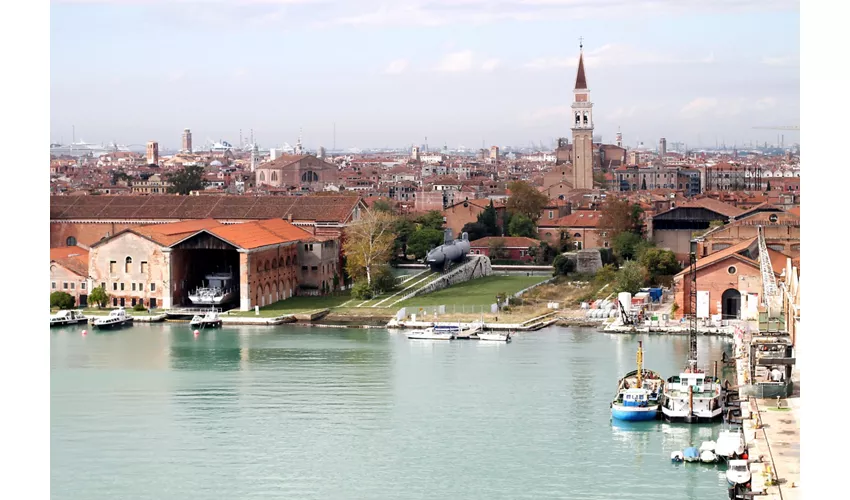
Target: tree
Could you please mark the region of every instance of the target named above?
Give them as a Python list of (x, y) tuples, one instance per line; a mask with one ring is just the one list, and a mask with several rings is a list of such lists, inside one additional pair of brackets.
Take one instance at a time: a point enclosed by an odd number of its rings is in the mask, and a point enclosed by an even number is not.
[(542, 241), (537, 245), (529, 246), (528, 250), (528, 254), (533, 258), (533, 262), (539, 265), (543, 265), (551, 262), (555, 255), (555, 251), (546, 241)]
[(416, 219), (416, 222), (423, 227), (430, 228), (438, 230), (442, 230), (443, 224), (443, 216), (441, 212), (434, 210), (432, 210)]
[(562, 253), (572, 250), (571, 241), (571, 235), (567, 229), (559, 229), (559, 236), (558, 251)]
[(50, 308), (68, 309), (73, 308), (75, 303), (75, 298), (71, 295), (65, 292), (61, 291), (57, 291), (50, 294)]
[(637, 258), (638, 248), (644, 240), (638, 235), (632, 232), (621, 232), (613, 239), (612, 248), (615, 255), (622, 260), (633, 260)]
[(618, 235), (624, 232), (632, 232), (638, 234), (641, 232), (641, 218), (643, 210), (639, 205), (630, 203), (624, 200), (610, 199), (605, 202), (602, 208), (600, 216), (600, 228), (608, 232), (609, 239), (613, 240)]
[(407, 247), (408, 241), (410, 237), (416, 230), (416, 226), (409, 218), (403, 217), (395, 219), (394, 226), (394, 230), (396, 237), (394, 247), (394, 254), (396, 255), (401, 254), (405, 256), (408, 254)]
[(88, 297), (88, 302), (96, 305), (100, 308), (105, 307), (109, 300), (109, 296), (106, 292), (104, 288), (101, 286), (93, 289)]
[(393, 218), (384, 212), (367, 211), (361, 219), (346, 228), (345, 235), (344, 252), (346, 256), (346, 270), (351, 277), (356, 279), (365, 276), (368, 285), (372, 286), (372, 271), (373, 267), (386, 264), (394, 247), (396, 236), (393, 232)]
[(647, 190), (646, 181), (645, 177), (644, 177), (641, 182), (641, 190)]
[(366, 300), (370, 299), (374, 296), (374, 292), (370, 284), (363, 280), (361, 280), (356, 282), (352, 288), (351, 293), (353, 298), (361, 300)]
[(373, 289), (376, 294), (393, 290), (396, 286), (396, 279), (389, 266), (380, 266), (375, 269), (375, 275), (373, 281)]
[(439, 230), (427, 227), (420, 227), (408, 238), (407, 247), (408, 251), (414, 254), (417, 259), (421, 259), (425, 257), (428, 251), (442, 244), (444, 240), (444, 233)]
[(659, 276), (670, 276), (674, 275), (680, 271), (681, 267), (672, 251), (655, 248), (647, 248), (639, 258), (640, 264), (646, 268), (649, 275), (650, 284), (657, 285)]
[(390, 203), (384, 200), (378, 200), (373, 203), (372, 208), (373, 210), (383, 212), (390, 214), (394, 213), (393, 207), (390, 204)]
[(539, 191), (533, 186), (523, 181), (516, 181), (509, 184), (508, 189), (512, 192), (507, 202), (507, 208), (510, 212), (524, 215), (534, 222), (538, 220), (544, 207), (548, 204), (549, 201), (547, 196)]
[[(484, 226), (486, 230), (484, 236), (497, 236), (501, 234), (498, 223), (498, 216), (492, 200), (490, 200), (489, 204), (485, 209), (485, 210), (478, 215), (477, 221)], [(471, 236), (469, 240), (472, 240)]]
[(509, 236), (520, 237), (525, 237), (536, 238), (537, 234), (536, 233), (534, 222), (529, 218), (523, 214), (519, 213), (515, 213), (511, 218), (508, 229)]
[(597, 286), (602, 286), (606, 284), (614, 283), (616, 279), (617, 275), (617, 271), (615, 266), (611, 264), (606, 264), (608, 265), (603, 265), (603, 267), (597, 270), (594, 277), (594, 281)]
[(464, 232), (468, 233), (468, 238), (471, 242), (484, 237), (489, 236), (487, 227), (480, 222), (472, 222), (464, 225), (461, 231), (462, 233)]
[(168, 188), (168, 192), (174, 194), (188, 195), (190, 191), (203, 189), (204, 184), (203, 181), (204, 168), (199, 165), (186, 166), (175, 172), (167, 174), (167, 179), (172, 185)]
[(598, 170), (594, 170), (592, 175), (594, 184), (598, 184), (607, 189), (607, 180), (605, 176), (605, 172)]
[(638, 292), (640, 288), (644, 286), (647, 278), (647, 271), (641, 264), (635, 261), (627, 260), (623, 266), (617, 274), (616, 281), (616, 292), (628, 292), (633, 294)]
[(489, 258), (496, 260), (503, 259), (507, 259), (509, 255), (503, 238), (492, 238), (489, 242)]
[(575, 271), (576, 265), (575, 261), (571, 259), (564, 255), (559, 255), (554, 259), (553, 264), (554, 269), (553, 276), (566, 275)]

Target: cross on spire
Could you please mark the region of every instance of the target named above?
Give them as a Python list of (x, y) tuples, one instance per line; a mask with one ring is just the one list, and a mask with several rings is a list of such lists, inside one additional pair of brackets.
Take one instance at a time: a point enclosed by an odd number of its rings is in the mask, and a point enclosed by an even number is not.
[(580, 44), (580, 50), (583, 50), (583, 37), (580, 36), (579, 38)]

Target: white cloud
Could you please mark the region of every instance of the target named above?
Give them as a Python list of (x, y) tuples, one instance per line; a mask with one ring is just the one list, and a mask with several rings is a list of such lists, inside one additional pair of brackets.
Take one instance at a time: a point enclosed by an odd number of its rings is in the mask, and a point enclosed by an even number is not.
[(486, 59), (482, 64), (480, 68), (484, 71), (492, 71), (496, 69), (500, 63), (500, 60), (496, 58)]
[(724, 99), (720, 99), (712, 97), (698, 97), (689, 102), (679, 111), (684, 118), (693, 119), (715, 117), (731, 117), (740, 115), (743, 113), (753, 113), (773, 109), (777, 107), (778, 102), (776, 98), (771, 96), (765, 96), (754, 101), (744, 98)]
[(435, 69), (441, 72), (462, 72), (470, 70), (473, 64), (473, 52), (469, 50), (451, 53), (444, 56)]
[[(588, 68), (608, 67), (613, 66), (620, 67), (632, 65), (674, 65), (699, 63), (706, 64), (714, 62), (715, 58), (713, 53), (700, 57), (675, 56), (668, 54), (661, 54), (648, 51), (630, 45), (616, 44), (606, 44), (595, 49), (586, 51), (584, 61)], [(523, 65), (528, 69), (539, 70), (576, 67), (578, 63), (578, 53), (571, 57), (539, 57)]]
[(398, 59), (393, 61), (388, 65), (384, 71), (385, 74), (400, 74), (404, 72), (407, 68), (409, 63), (407, 59)]

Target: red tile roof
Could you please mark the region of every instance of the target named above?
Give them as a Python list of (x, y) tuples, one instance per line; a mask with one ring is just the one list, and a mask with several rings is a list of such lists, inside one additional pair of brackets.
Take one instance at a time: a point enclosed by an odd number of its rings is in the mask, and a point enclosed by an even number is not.
[(598, 211), (588, 210), (578, 210), (568, 215), (548, 222), (544, 224), (540, 222), (539, 226), (552, 227), (566, 227), (589, 228), (594, 228), (599, 227), (602, 217), (602, 213)]
[(313, 239), (312, 234), (281, 219), (264, 220), (230, 225), (222, 225), (206, 230), (210, 233), (221, 238), (237, 247), (248, 250), (270, 245), (286, 243), (294, 241), (304, 241)]
[(728, 217), (735, 217), (744, 213), (744, 211), (734, 206), (712, 198), (704, 197), (686, 201), (678, 205), (680, 207), (698, 207), (707, 209)]
[(58, 263), (76, 274), (84, 277), (88, 276), (89, 251), (78, 246), (69, 246), (69, 247), (50, 248), (50, 261)]

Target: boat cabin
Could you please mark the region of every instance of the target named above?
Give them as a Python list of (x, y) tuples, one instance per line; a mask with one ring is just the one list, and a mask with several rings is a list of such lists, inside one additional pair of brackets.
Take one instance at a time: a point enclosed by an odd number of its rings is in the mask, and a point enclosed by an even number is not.
[(617, 402), (627, 407), (631, 406), (634, 407), (645, 407), (649, 405), (649, 393), (646, 389), (636, 388), (631, 388), (621, 392), (619, 395)]

